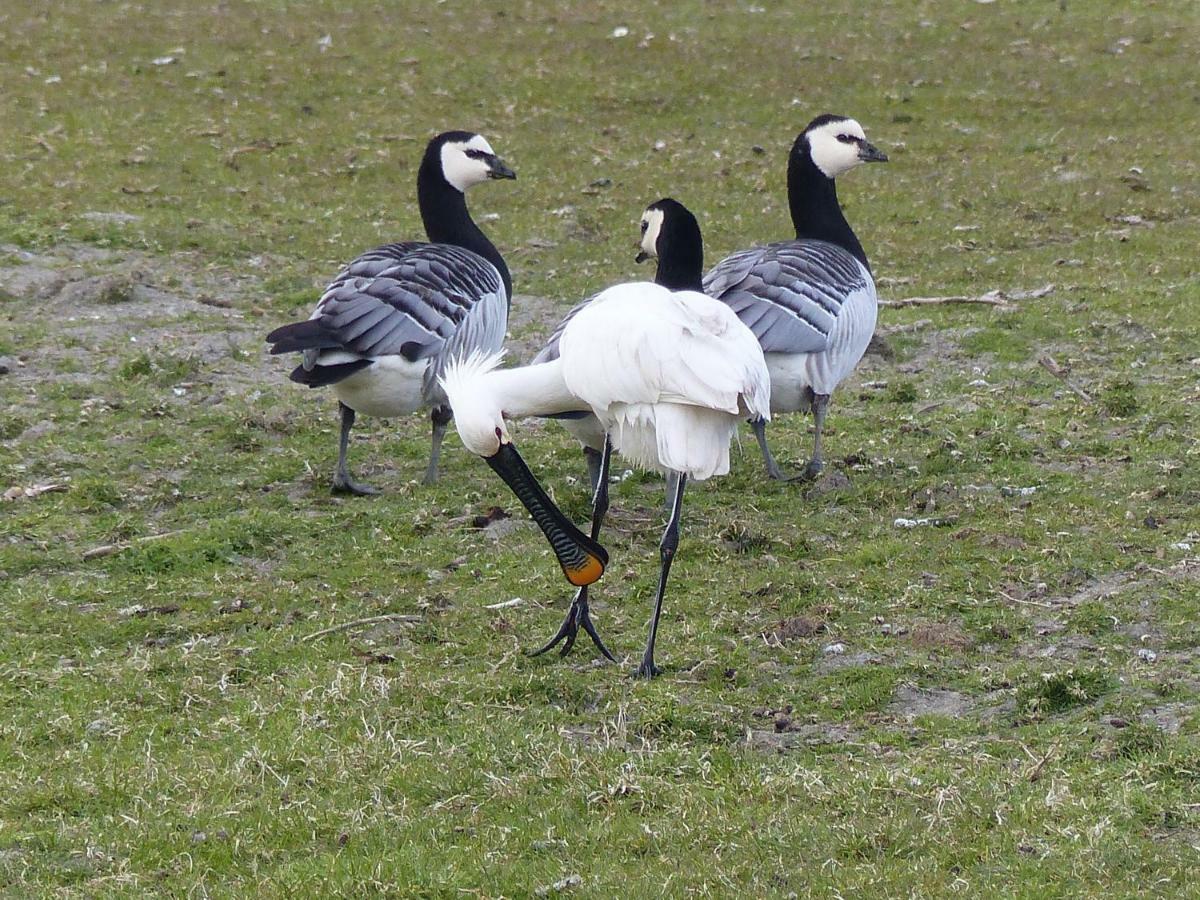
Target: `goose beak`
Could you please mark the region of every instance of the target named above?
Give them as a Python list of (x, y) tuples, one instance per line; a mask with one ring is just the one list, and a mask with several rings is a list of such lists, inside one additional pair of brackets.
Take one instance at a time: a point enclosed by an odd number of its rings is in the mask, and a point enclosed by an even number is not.
[(577, 529), (553, 503), (532, 474), (512, 443), (502, 443), (498, 451), (484, 460), (505, 482), (529, 512), (549, 542), (569, 583), (577, 587), (589, 586), (602, 576), (609, 556), (602, 546)]
[(493, 156), (488, 159), (489, 166), (488, 175), (489, 179), (506, 179), (515, 180), (517, 176), (515, 172), (498, 156)]
[(888, 155), (869, 142), (864, 141), (859, 144), (858, 151), (858, 159), (862, 162), (888, 162)]
[(654, 258), (654, 257), (644, 251), (639, 251), (635, 258), (635, 262), (640, 264), (650, 260)]

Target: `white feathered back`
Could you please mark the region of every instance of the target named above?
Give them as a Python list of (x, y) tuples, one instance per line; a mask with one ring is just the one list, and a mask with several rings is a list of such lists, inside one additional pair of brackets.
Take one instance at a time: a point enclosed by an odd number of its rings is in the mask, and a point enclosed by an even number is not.
[(630, 461), (647, 468), (679, 471), (699, 480), (729, 471), (728, 446), (741, 417), (769, 417), (769, 378), (760, 346), (754, 336), (728, 307), (696, 291), (671, 291), (650, 282), (620, 284), (603, 292), (573, 317), (564, 330), (560, 342), (563, 378), (569, 390), (588, 404), (613, 436), (614, 444)]

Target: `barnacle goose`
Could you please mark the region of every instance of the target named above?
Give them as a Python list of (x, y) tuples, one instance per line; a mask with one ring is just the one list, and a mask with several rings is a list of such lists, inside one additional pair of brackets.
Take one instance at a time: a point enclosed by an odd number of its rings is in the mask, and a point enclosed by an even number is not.
[[(877, 309), (876, 289), (866, 254), (846, 220), (837, 199), (834, 178), (864, 162), (887, 162), (887, 155), (867, 141), (861, 124), (848, 117), (826, 114), (813, 119), (795, 140), (788, 161), (788, 198), (797, 238), (734, 253), (717, 264), (704, 278), (704, 292), (728, 304), (753, 331), (764, 351), (771, 379), (771, 412), (812, 411), (815, 423), (813, 454), (801, 478), (813, 478), (822, 470), (822, 430), (831, 393), (861, 360), (874, 331)], [(766, 442), (764, 420), (751, 421), (770, 478), (784, 478)]]
[(427, 146), (417, 177), (418, 203), (428, 242), (390, 243), (368, 251), (351, 262), (329, 283), (309, 320), (278, 327), (267, 336), (273, 354), (303, 351), (303, 361), (290, 375), (291, 380), (313, 388), (332, 384), (341, 412), (339, 456), (332, 489), (361, 495), (377, 493), (377, 489), (352, 479), (347, 462), (349, 436), (357, 413), (386, 417), (405, 415), (424, 407), (432, 407), (432, 448), (424, 480), (430, 484), (437, 478), (440, 449), (452, 412), (438, 381), (449, 359), (474, 351), (497, 352), (503, 344), (512, 294), (511, 275), (500, 253), (470, 217), (465, 200), (465, 190), (488, 179), (512, 179), (517, 177), (480, 134), (451, 130), (435, 137)]
[[(556, 359), (513, 369), (498, 369), (499, 356), (475, 354), (449, 365), (442, 380), (455, 414), (455, 425), (467, 449), (481, 456), (507, 482), (545, 533), (569, 581), (580, 588), (557, 635), (535, 653), (545, 652), (565, 638), (564, 653), (570, 650), (582, 626), (605, 656), (613, 659), (589, 619), (587, 587), (601, 576), (608, 557), (596, 540), (608, 503), (608, 466), (613, 448), (637, 466), (675, 475), (669, 519), (660, 544), (660, 575), (646, 644), (637, 675), (648, 678), (658, 674), (654, 649), (668, 575), (677, 546), (684, 486), (689, 478), (700, 480), (729, 472), (729, 446), (742, 417), (769, 419), (769, 381), (763, 353), (752, 333), (728, 307), (699, 292), (702, 258), (701, 233), (694, 216), (676, 201), (665, 199), (649, 206), (643, 219), (642, 253), (659, 256), (659, 278), (670, 284), (639, 282), (615, 285), (574, 309), (558, 332)], [(594, 502), (591, 537), (582, 534), (557, 510), (523, 463), (507, 432), (505, 417), (554, 415), (575, 411), (592, 413), (605, 435)]]

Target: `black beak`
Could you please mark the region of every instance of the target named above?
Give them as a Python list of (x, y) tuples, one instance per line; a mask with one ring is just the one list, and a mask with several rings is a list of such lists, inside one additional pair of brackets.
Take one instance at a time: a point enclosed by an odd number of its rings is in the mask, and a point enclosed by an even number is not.
[(488, 177), (491, 179), (516, 179), (516, 174), (502, 159), (497, 156), (493, 156), (488, 159), (489, 168)]
[(635, 258), (635, 262), (640, 264), (650, 260), (654, 259), (654, 257), (644, 251), (639, 251)]
[(862, 141), (859, 145), (858, 150), (858, 157), (861, 162), (888, 162), (888, 156), (872, 144), (866, 141)]
[(493, 455), (484, 459), (505, 482), (529, 512), (548, 540), (568, 581), (574, 586), (581, 587), (594, 583), (602, 576), (608, 560), (607, 550), (577, 529), (553, 503), (538, 483), (513, 445), (507, 442)]

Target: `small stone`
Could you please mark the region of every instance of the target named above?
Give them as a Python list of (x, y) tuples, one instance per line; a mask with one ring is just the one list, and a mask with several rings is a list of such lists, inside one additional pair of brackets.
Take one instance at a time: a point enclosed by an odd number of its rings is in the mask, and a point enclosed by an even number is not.
[(1140, 648), (1137, 653), (1139, 660), (1150, 663), (1156, 661), (1157, 657), (1157, 653), (1153, 650), (1146, 648)]
[(838, 642), (827, 645), (824, 647), (822, 652), (827, 655), (840, 655), (846, 653), (846, 646), (842, 643)]
[(544, 885), (536, 888), (534, 892), (535, 896), (542, 897), (548, 896), (555, 893), (560, 893), (575, 887), (582, 885), (582, 877), (576, 873), (565, 877), (549, 885)]
[(8, 374), (16, 369), (17, 363), (13, 358), (5, 356), (0, 356), (0, 376)]

